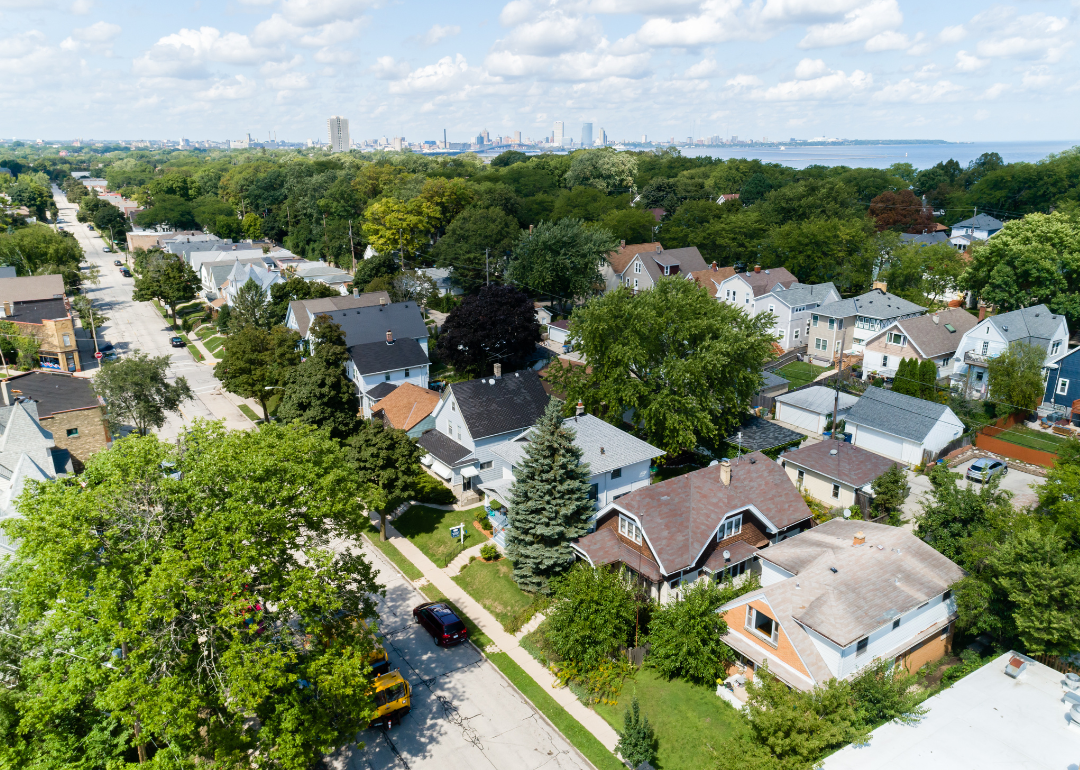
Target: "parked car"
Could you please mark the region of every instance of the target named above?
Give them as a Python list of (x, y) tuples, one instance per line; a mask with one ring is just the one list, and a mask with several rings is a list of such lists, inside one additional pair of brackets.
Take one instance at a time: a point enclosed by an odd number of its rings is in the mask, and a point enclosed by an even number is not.
[(181, 348), (186, 347), (184, 340), (179, 336), (173, 336), (170, 340), (171, 346), (175, 348)]
[(1003, 476), (1007, 474), (1008, 468), (1007, 464), (1003, 461), (985, 458), (981, 458), (974, 461), (968, 469), (965, 476), (969, 480), (973, 480), (981, 482), (985, 482), (991, 479), (995, 475), (999, 475)]
[(113, 250), (109, 247), (107, 246), (103, 248), (103, 251), (106, 253), (111, 253), (112, 251)]
[(431, 634), (437, 645), (449, 646), (463, 642), (467, 637), (467, 628), (450, 607), (444, 603), (438, 602), (428, 602), (415, 607), (413, 611), (414, 619)]
[(110, 360), (114, 360), (118, 357), (118, 353), (113, 344), (107, 341), (99, 343), (98, 349), (103, 355), (103, 359)]
[(124, 277), (132, 277), (132, 275), (129, 269), (125, 267), (122, 267), (120, 271), (121, 275)]
[(94, 231), (95, 228), (94, 227), (91, 223), (88, 227), (90, 231)]
[(114, 266), (123, 266), (123, 262), (119, 260), (114, 260)]

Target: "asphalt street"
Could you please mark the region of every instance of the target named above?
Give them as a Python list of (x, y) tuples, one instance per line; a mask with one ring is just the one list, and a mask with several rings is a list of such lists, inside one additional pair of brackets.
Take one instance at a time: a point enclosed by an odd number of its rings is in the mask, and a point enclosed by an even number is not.
[(381, 553), (365, 544), (362, 550), (379, 572), (379, 582), (386, 586), (386, 597), (380, 602), (378, 630), (384, 640), (392, 670), (398, 669), (412, 687), (412, 711), (390, 730), (368, 729), (357, 736), (363, 747), (356, 744), (325, 760), (332, 770), (479, 770), (485, 768), (504, 770), (552, 770), (587, 769), (591, 767), (512, 685), (468, 642), (451, 648), (436, 647), (430, 635), (413, 621), (412, 608), (427, 599), (385, 560)]
[[(170, 359), (168, 374), (171, 380), (183, 376), (195, 394), (195, 399), (181, 405), (179, 414), (168, 414), (166, 424), (155, 433), (164, 440), (174, 440), (184, 427), (197, 418), (223, 420), (229, 429), (248, 429), (253, 425), (224, 393), (210, 366), (196, 362), (186, 348), (172, 348), (169, 341), (172, 333), (168, 324), (151, 302), (136, 302), (131, 299), (135, 280), (120, 275), (120, 268), (114, 265), (114, 260), (126, 260), (124, 253), (105, 253), (106, 242), (86, 225), (76, 220), (77, 205), (69, 203), (61, 190), (54, 185), (53, 194), (59, 210), (58, 225), (73, 233), (84, 250), (86, 262), (99, 266), (101, 273), (101, 285), (85, 287), (95, 306), (109, 318), (98, 330), (99, 346), (104, 339), (114, 344), (121, 357), (139, 350), (155, 357), (166, 356)], [(96, 369), (93, 342), (88, 335), (79, 340), (80, 356), (85, 371), (92, 372)]]

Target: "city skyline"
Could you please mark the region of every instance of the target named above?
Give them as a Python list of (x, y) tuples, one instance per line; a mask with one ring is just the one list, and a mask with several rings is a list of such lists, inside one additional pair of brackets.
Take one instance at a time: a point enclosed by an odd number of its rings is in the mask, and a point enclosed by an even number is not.
[(284, 142), (320, 139), (327, 114), (350, 117), (353, 137), (400, 136), (439, 140), (444, 129), (463, 142), (485, 124), (543, 139), (558, 119), (568, 126), (605, 126), (612, 141), (634, 137), (847, 136), (868, 139), (925, 136), (949, 140), (1058, 139), (1077, 118), (1075, 11), (1067, 0), (987, 8), (971, 0), (939, 7), (895, 0), (767, 0), (758, 3), (666, 0), (654, 4), (523, 0), (470, 4), (467, 16), (430, 2), (385, 6), (366, 0), (243, 0), (222, 7), (165, 7), (102, 0), (45, 0), (23, 7), (2, 3), (6, 42), (0, 60), (9, 76), (0, 84), (0, 98), (19, 107), (0, 118), (0, 136), (26, 139), (86, 136), (166, 138), (205, 137), (221, 141), (276, 133)]

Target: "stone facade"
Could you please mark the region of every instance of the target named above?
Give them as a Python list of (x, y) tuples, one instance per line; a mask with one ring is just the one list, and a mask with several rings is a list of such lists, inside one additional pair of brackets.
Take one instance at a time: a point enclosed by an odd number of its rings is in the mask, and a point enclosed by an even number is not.
[(112, 439), (102, 406), (59, 412), (39, 419), (41, 426), (53, 434), (55, 447), (69, 451), (76, 472), (80, 472), (91, 454), (106, 449)]

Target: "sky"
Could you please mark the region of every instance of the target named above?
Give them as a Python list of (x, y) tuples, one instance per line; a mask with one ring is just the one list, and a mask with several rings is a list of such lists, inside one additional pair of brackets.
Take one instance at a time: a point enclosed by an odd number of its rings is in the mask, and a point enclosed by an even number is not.
[(429, 0), (0, 0), (0, 137), (9, 138), (237, 139), (246, 135), (290, 141), (327, 138), (327, 117), (347, 116), (353, 140), (403, 135), (408, 142), (429, 139), (468, 141), (481, 130), (543, 139), (561, 119), (568, 135), (579, 139), (583, 121), (618, 141), (716, 136), (779, 139), (820, 137), (1019, 141), (1073, 138), (1080, 115), (1080, 79), (1077, 66), (1080, 0), (1038, 0), (998, 5), (968, 0), (911, 3), (904, 0), (512, 0), (508, 2)]

